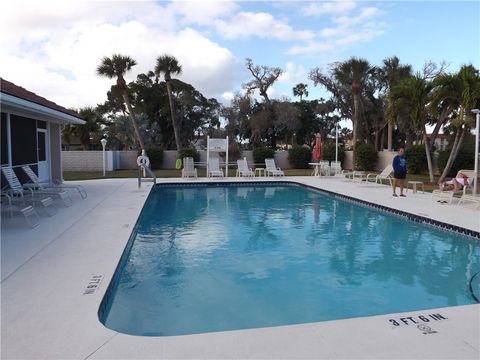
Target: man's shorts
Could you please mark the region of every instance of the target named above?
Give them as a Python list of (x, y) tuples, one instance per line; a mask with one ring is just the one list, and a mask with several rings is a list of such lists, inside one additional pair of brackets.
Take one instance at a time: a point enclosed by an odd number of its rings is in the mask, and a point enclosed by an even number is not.
[(394, 172), (394, 178), (397, 179), (405, 179), (406, 177), (406, 173), (404, 172)]

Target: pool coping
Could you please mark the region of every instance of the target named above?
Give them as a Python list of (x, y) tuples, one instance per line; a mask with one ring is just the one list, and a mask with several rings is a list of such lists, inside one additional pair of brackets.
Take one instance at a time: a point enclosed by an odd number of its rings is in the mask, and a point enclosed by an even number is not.
[[(110, 181), (118, 188), (98, 202), (31, 258), (2, 280), (2, 358), (74, 358), (91, 359), (114, 358), (315, 358), (479, 358), (479, 321), (480, 305), (476, 304), (370, 317), (267, 328), (171, 337), (140, 337), (117, 333), (104, 327), (95, 316), (132, 231), (132, 218), (136, 222), (150, 187), (137, 188), (135, 179)], [(422, 316), (427, 312), (446, 317), (430, 324), (431, 332), (424, 333), (413, 324), (394, 327), (388, 320)], [(260, 179), (260, 181), (285, 181), (307, 185), (329, 186), (328, 181), (306, 177), (276, 179)], [(94, 274), (102, 276), (96, 292), (86, 295), (82, 295)], [(163, 183), (184, 182), (178, 179), (161, 179)], [(387, 189), (370, 188), (371, 192), (383, 192)], [(353, 184), (346, 187), (359, 191), (358, 185)], [(104, 225), (94, 230), (89, 227), (100, 223)], [(104, 183), (100, 181), (88, 184), (81, 182), (85, 186)], [(75, 213), (78, 208), (63, 210)], [(470, 226), (475, 228), (476, 222), (469, 221)], [(465, 214), (479, 214), (465, 210)]]

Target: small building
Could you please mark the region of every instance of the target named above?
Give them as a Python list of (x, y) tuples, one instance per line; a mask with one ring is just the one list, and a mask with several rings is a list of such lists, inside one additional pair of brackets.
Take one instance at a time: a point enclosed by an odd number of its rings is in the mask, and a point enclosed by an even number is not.
[(35, 171), (41, 180), (62, 180), (61, 141), (61, 129), (64, 124), (84, 124), (85, 122), (80, 115), (76, 113), (6, 80), (0, 78), (1, 140), (1, 166), (11, 166), (21, 181), (25, 179), (21, 166), (28, 165)]

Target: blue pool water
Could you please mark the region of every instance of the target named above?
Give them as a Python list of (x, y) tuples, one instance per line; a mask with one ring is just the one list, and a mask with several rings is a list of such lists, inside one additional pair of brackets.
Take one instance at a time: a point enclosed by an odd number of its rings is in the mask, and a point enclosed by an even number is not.
[(101, 321), (112, 330), (135, 335), (162, 336), (201, 333), (322, 321), (475, 303), (469, 279), (480, 270), (480, 246), (477, 240), (420, 224), (364, 206), (360, 206), (305, 187), (283, 183), (279, 185), (250, 185), (158, 186), (152, 189), (99, 312)]

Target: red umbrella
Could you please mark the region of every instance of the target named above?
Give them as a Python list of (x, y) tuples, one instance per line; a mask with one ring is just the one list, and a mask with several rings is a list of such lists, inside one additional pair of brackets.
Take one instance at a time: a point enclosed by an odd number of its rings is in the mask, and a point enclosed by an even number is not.
[(313, 157), (315, 161), (319, 161), (322, 157), (322, 146), (321, 137), (319, 133), (317, 133), (316, 136), (316, 141), (315, 146), (313, 152)]

